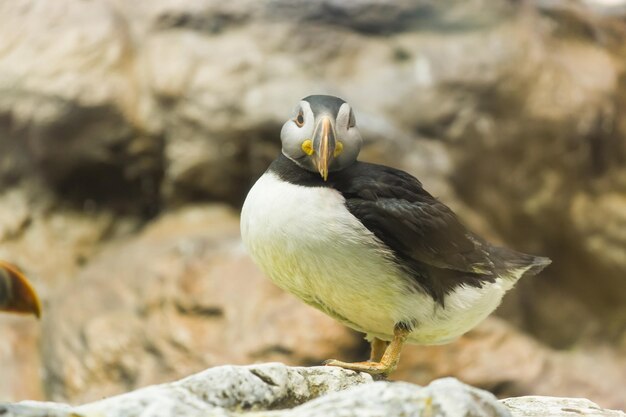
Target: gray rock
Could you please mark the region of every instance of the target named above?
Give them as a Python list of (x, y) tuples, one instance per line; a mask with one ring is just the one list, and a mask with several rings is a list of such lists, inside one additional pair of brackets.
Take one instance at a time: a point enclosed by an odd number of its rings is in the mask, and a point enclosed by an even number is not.
[(625, 413), (601, 409), (589, 400), (542, 397), (526, 397), (510, 399), (500, 402), (490, 393), (464, 384), (453, 378), (439, 379), (425, 387), (399, 382), (374, 382), (370, 375), (329, 367), (289, 367), (276, 363), (248, 366), (223, 366), (210, 369), (175, 382), (147, 387), (136, 391), (75, 407), (54, 403), (25, 402), (17, 404), (0, 404), (0, 414), (4, 417), (79, 417), (149, 417), (184, 416), (191, 417), (216, 416), (233, 417), (237, 416), (262, 417), (370, 417), (383, 416), (390, 417), (413, 416), (452, 417), (518, 417), (584, 415), (591, 416), (624, 417)]
[(626, 413), (620, 411), (603, 409), (588, 399), (580, 398), (565, 398), (538, 396), (522, 396), (524, 397), (510, 398), (501, 401), (510, 410), (513, 417), (570, 417), (577, 416), (610, 417), (625, 417)]
[(492, 394), (466, 385), (453, 378), (446, 378), (440, 380), (436, 380), (426, 387), (422, 388), (412, 384), (397, 382), (378, 382), (357, 387), (341, 392), (331, 394), (317, 399), (291, 410), (283, 410), (262, 414), (274, 417), (286, 417), (290, 416), (305, 417), (329, 416), (356, 417), (396, 416), (473, 417), (487, 416), (500, 417), (509, 417), (510, 413)]
[(4, 417), (80, 417), (77, 414), (72, 412), (71, 406), (64, 404), (46, 402), (24, 401), (23, 403), (17, 404), (6, 404), (0, 403), (0, 414)]
[(361, 415), (365, 416), (386, 415), (390, 416), (410, 415), (427, 412), (435, 416), (460, 416), (464, 415), (507, 416), (507, 412), (491, 394), (468, 387), (453, 379), (439, 380), (423, 390), (411, 384), (381, 382), (359, 385), (372, 382), (371, 376), (335, 368), (289, 368), (279, 363), (246, 367), (225, 366), (214, 368), (173, 383), (148, 387), (137, 391), (69, 409), (63, 406), (51, 407), (47, 404), (26, 403), (8, 409), (13, 415), (36, 416), (35, 409), (45, 410), (49, 409), (59, 415), (68, 412), (86, 416), (97, 415), (114, 417), (187, 415), (236, 415), (245, 413), (281, 416)]
[[(349, 387), (373, 381), (370, 376), (342, 370), (319, 367), (305, 368), (292, 368), (279, 364), (265, 364), (245, 367), (225, 366), (210, 369), (173, 383), (150, 387), (123, 395), (77, 407), (75, 411), (89, 415), (102, 413), (106, 416), (189, 415), (202, 415), (208, 411), (214, 410), (229, 413), (290, 408), (301, 404), (328, 393), (342, 391)], [(147, 402), (154, 412), (145, 414)]]

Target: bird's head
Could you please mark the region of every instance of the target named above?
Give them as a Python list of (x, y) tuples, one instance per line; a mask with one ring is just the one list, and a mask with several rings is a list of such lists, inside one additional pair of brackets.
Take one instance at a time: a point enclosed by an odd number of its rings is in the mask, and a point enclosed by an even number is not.
[(319, 172), (323, 179), (327, 180), (329, 172), (338, 171), (355, 162), (362, 145), (362, 139), (356, 125), (354, 114), (349, 104), (337, 97), (325, 95), (311, 95), (301, 100), (295, 108), (292, 116), (283, 126), (281, 131), (282, 153), (303, 168), (313, 172)]

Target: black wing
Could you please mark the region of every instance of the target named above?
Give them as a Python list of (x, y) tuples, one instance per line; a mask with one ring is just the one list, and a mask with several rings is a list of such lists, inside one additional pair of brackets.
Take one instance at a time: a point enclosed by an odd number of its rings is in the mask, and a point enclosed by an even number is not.
[(357, 162), (351, 167), (335, 174), (331, 180), (334, 188), (341, 192), (345, 199), (347, 208), (356, 217), (376, 236), (391, 249), (404, 266), (410, 271), (422, 287), (441, 303), (445, 294), (462, 283), (480, 287), (484, 281), (492, 282), (495, 278), (494, 266), (489, 257), (489, 247), (465, 228), (450, 209), (427, 192), (416, 178), (402, 171), (383, 166)]
[(483, 274), (492, 274), (493, 265), (484, 249), (484, 245), (462, 225), (455, 214), (446, 206), (424, 190), (418, 180), (405, 172), (388, 167), (372, 164), (358, 163), (337, 178), (333, 186), (345, 196), (347, 208), (371, 231), (394, 251), (415, 260), (437, 268), (444, 268), (464, 272)]

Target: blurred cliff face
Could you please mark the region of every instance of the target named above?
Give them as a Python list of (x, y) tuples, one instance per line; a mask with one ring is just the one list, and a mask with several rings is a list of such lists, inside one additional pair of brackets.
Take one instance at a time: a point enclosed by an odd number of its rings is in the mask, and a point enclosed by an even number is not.
[(353, 104), (366, 144), (362, 159), (396, 166), (417, 175), (428, 189), (454, 208), (473, 230), (520, 250), (550, 256), (555, 263), (539, 277), (521, 283), (499, 312), (509, 323), (493, 320), (450, 347), (414, 348), (401, 376), (419, 382), (451, 373), (503, 395), (534, 393), (588, 396), (604, 406), (625, 407), (617, 387), (625, 385), (626, 358), (626, 93), (626, 15), (618, 2), (410, 1), (180, 1), (61, 1), (41, 3), (23, 0), (0, 3), (0, 258), (18, 263), (36, 282), (46, 301), (43, 324), (1, 317), (0, 399), (51, 398), (81, 401), (172, 378), (215, 364), (275, 360), (311, 365), (332, 356), (363, 355), (360, 338), (272, 287), (251, 264), (239, 246), (236, 213), (249, 187), (278, 152), (278, 130), (297, 99), (313, 93), (337, 94)]

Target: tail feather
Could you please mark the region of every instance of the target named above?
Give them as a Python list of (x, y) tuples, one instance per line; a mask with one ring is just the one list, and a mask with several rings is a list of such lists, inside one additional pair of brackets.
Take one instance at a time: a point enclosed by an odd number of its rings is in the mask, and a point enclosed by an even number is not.
[(539, 273), (552, 262), (548, 257), (536, 256), (515, 251), (507, 248), (491, 246), (490, 254), (498, 273), (504, 275), (512, 275), (516, 280), (526, 276), (533, 276)]
[(550, 258), (538, 256), (529, 255), (533, 257), (533, 260), (530, 266), (523, 275), (535, 276), (539, 273), (545, 268), (553, 262)]

